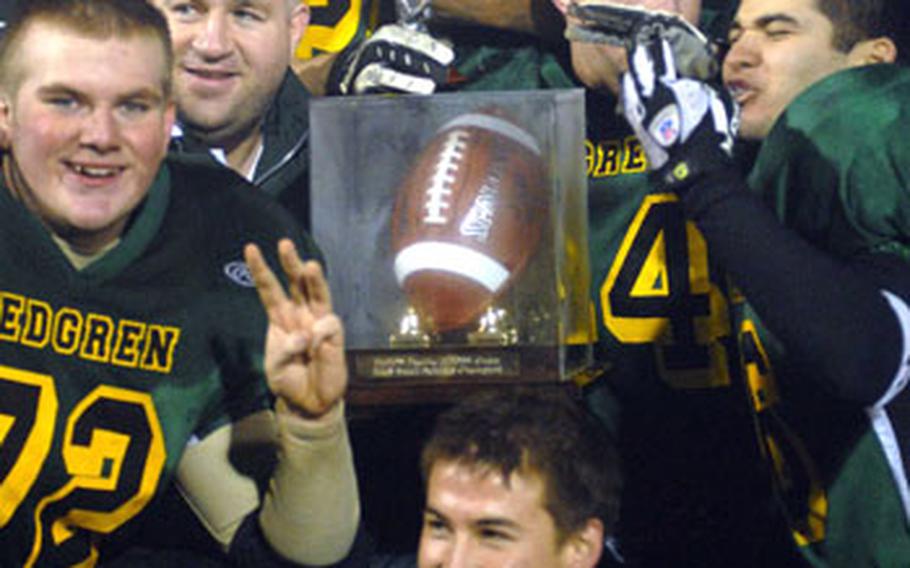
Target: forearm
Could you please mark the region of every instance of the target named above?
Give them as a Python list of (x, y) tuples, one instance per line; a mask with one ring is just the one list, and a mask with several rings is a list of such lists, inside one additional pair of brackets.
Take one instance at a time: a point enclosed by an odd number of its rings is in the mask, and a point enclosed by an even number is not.
[(282, 411), (277, 412), (280, 447), (278, 464), (272, 478), (259, 515), (259, 523), (266, 538), (278, 554), (301, 564), (322, 565), (334, 563), (345, 557), (351, 546), (357, 531), (360, 515), (358, 494), (351, 450), (348, 440), (342, 405), (338, 405), (329, 415), (317, 422), (306, 421)]
[[(302, 564), (323, 565), (334, 563), (345, 556), (356, 531), (359, 515), (359, 504), (351, 454), (342, 412), (339, 406), (326, 423), (308, 424), (298, 419), (281, 418), (271, 411), (264, 411), (218, 429), (185, 451), (178, 470), (178, 487), (185, 500), (212, 536), (238, 565), (261, 566)], [(261, 508), (257, 480), (267, 480), (271, 472), (271, 483)], [(275, 447), (281, 447), (276, 465)]]
[(547, 38), (561, 37), (562, 30), (564, 23), (562, 15), (557, 11), (550, 0), (432, 0), (432, 12), (436, 18), (477, 24), (502, 29), (538, 35)]
[[(831, 390), (844, 398), (868, 405), (877, 401), (888, 391), (902, 362), (904, 350), (903, 331), (894, 311), (881, 292), (883, 279), (860, 265), (836, 259), (810, 245), (793, 232), (783, 227), (770, 210), (748, 191), (739, 175), (729, 169), (690, 187), (683, 199), (685, 209), (704, 235), (713, 258), (728, 271), (767, 326), (802, 364), (817, 371)], [(900, 273), (887, 291), (907, 298)]]
[(245, 518), (259, 507), (260, 497), (255, 479), (267, 479), (270, 468), (274, 463), (275, 441), (276, 436), (273, 412), (263, 411), (247, 417), (237, 423), (226, 425), (216, 430), (197, 443), (187, 448), (182, 456), (177, 472), (177, 487), (184, 499), (206, 529), (226, 552), (229, 548), (239, 527)]
[(322, 53), (305, 60), (296, 58), (292, 60), (291, 65), (294, 73), (312, 95), (317, 96), (322, 96), (326, 94), (326, 84), (332, 65), (339, 55), (336, 53)]
[(432, 0), (431, 4), (434, 16), (448, 19), (452, 19), (518, 31), (530, 32), (534, 30), (531, 14), (531, 7), (534, 0), (503, 0), (494, 2), (489, 0)]

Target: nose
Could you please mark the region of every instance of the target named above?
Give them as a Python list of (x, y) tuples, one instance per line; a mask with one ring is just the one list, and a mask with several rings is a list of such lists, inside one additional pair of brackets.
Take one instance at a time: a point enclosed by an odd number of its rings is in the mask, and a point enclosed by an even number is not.
[(756, 34), (754, 34), (743, 31), (735, 41), (730, 45), (723, 63), (724, 68), (727, 72), (749, 67), (753, 67), (757, 65), (760, 59), (761, 54), (757, 42)]
[(192, 43), (192, 48), (206, 59), (217, 59), (222, 57), (230, 52), (230, 40), (228, 26), (228, 18), (226, 14), (219, 11), (212, 10), (208, 14), (204, 21), (203, 26), (195, 36)]
[(422, 541), (419, 552), (419, 567), (424, 568), (477, 568), (483, 565), (471, 550), (472, 546), (468, 539), (461, 537), (455, 537), (450, 539), (439, 540), (429, 543)]
[(446, 561), (442, 564), (446, 568), (476, 568), (480, 565), (476, 556), (472, 550), (472, 544), (469, 538), (461, 538), (455, 540), (449, 548), (447, 552), (447, 556)]
[(96, 108), (86, 118), (82, 126), (81, 133), (81, 145), (91, 148), (100, 153), (108, 152), (116, 149), (119, 145), (119, 129), (112, 109), (106, 108)]

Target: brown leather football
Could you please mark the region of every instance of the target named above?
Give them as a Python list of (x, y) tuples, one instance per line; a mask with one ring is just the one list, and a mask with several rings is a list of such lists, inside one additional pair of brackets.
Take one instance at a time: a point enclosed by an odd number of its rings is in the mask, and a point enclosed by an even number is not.
[(548, 209), (548, 179), (541, 150), (536, 139), (501, 110), (489, 108), (461, 115), (443, 125), (419, 155), (399, 188), (392, 221), (392, 235), (396, 278), (422, 319), (435, 331), (444, 332), (471, 324), (503, 292), (521, 271), (536, 249)]

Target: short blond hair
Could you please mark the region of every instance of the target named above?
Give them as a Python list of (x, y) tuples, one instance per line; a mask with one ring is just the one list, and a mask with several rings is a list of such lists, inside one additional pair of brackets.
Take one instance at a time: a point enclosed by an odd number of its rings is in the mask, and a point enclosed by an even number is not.
[(30, 27), (37, 22), (58, 26), (88, 37), (103, 39), (115, 37), (128, 37), (145, 36), (157, 39), (165, 59), (165, 65), (162, 77), (162, 90), (169, 98), (171, 91), (171, 69), (174, 58), (167, 23), (163, 15), (145, 0), (29, 0), (18, 2), (14, 9), (0, 44), (0, 86), (8, 92), (17, 90), (25, 66), (19, 65), (16, 56)]

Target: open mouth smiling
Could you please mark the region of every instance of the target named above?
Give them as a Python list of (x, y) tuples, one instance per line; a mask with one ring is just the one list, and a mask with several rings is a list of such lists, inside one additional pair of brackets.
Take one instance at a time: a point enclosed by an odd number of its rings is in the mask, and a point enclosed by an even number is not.
[(121, 166), (95, 165), (91, 164), (82, 164), (74, 162), (65, 162), (68, 169), (81, 176), (96, 179), (103, 179), (115, 177), (126, 169)]

